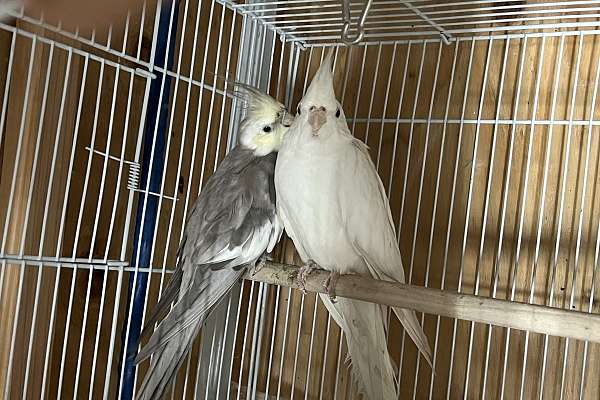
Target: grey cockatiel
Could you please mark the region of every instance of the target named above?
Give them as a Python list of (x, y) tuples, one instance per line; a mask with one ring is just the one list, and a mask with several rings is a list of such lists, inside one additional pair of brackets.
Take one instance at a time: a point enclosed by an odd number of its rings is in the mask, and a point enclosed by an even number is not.
[(226, 156), (201, 192), (187, 220), (182, 241), (179, 248), (177, 268), (147, 323), (142, 336), (153, 328), (155, 323), (169, 308), (174, 301), (174, 306), (158, 326), (146, 345), (138, 354), (136, 361), (140, 362), (153, 354), (151, 364), (136, 398), (147, 400), (160, 398), (178, 370), (208, 314), (241, 278), (248, 266), (253, 266), (265, 252), (270, 252), (281, 237), (283, 227), (276, 214), (273, 176), (277, 151), (291, 120), (282, 105), (270, 97), (251, 87), (242, 86), (247, 95), (248, 110), (246, 118), (242, 121), (239, 134), (239, 144)]
[[(366, 145), (352, 136), (340, 105), (336, 100), (333, 85), (331, 52), (323, 62), (298, 106), (296, 118), (286, 135), (278, 155), (275, 176), (278, 204), (278, 214), (304, 262), (308, 264), (315, 263), (334, 273), (352, 273), (366, 275), (385, 280), (403, 282), (405, 278), (389, 205), (382, 183), (370, 158)], [(321, 295), (326, 307), (345, 333), (354, 374), (363, 392), (372, 400), (397, 399), (394, 369), (386, 346), (386, 313), (384, 307), (370, 303), (339, 298), (334, 302), (326, 295)], [(431, 365), (431, 351), (424, 333), (413, 311), (394, 307), (394, 312), (427, 360)]]

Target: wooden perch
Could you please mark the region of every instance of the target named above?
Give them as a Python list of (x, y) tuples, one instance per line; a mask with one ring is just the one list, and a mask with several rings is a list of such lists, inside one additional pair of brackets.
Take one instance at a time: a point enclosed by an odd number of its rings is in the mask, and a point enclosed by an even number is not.
[[(378, 280), (362, 276), (352, 275), (340, 275), (335, 288), (335, 295), (343, 297), (411, 309), (426, 313), (516, 329), (595, 342), (600, 342), (600, 315), (511, 301), (490, 298), (412, 285)], [(298, 267), (292, 265), (266, 262), (265, 266), (252, 275), (248, 272), (246, 279), (295, 288), (298, 288), (297, 278)], [(307, 277), (306, 291), (325, 293), (324, 283), (330, 274), (323, 270), (316, 270)]]

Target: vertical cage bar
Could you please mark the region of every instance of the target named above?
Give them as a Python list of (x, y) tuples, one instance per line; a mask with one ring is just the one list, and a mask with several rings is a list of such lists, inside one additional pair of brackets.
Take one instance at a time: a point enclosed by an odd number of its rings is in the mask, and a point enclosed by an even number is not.
[[(415, 220), (416, 222), (413, 235), (410, 260), (409, 275), (408, 281), (410, 282), (413, 274), (415, 256), (419, 223), (421, 216), (421, 205), (425, 173), (428, 155), (430, 138), (431, 122), (437, 86), (442, 52), (442, 41), (438, 46), (438, 51), (432, 88), (430, 96), (430, 101), (426, 127), (425, 139), (419, 185), (416, 214)], [(420, 351), (417, 351), (417, 356), (413, 387), (413, 400), (416, 399), (421, 356)], [(430, 266), (427, 262), (425, 274), (425, 287), (428, 287)], [(425, 313), (422, 312), (420, 322), (424, 332)], [(430, 235), (433, 236), (433, 217)]]
[[(430, 266), (436, 220), (439, 189), (444, 152), (447, 129), (447, 123), (455, 76), (456, 66), (458, 55), (458, 51), (460, 43), (459, 37), (455, 42), (452, 69), (449, 83), (446, 103), (445, 107), (444, 120), (442, 131), (442, 136), (440, 148), (440, 156), (438, 162), (434, 198), (434, 204), (431, 215), (432, 217), (432, 224), (428, 246), (428, 251), (426, 264), (428, 269)], [(430, 380), (428, 399), (431, 400), (433, 393), (435, 378), (435, 370), (437, 358), (437, 354), (439, 334), (440, 316), (436, 317), (436, 326), (433, 353), (432, 368)], [(445, 281), (445, 269), (442, 273), (441, 287), (442, 291)], [(450, 232), (450, 222), (447, 226), (448, 232)], [(449, 216), (453, 213), (450, 211)]]
[[(152, 64), (164, 68), (165, 73), (155, 72), (157, 76), (151, 83), (148, 108), (145, 118), (146, 122), (142, 167), (141, 182), (145, 182), (146, 191), (157, 192), (160, 184), (160, 177), (164, 164), (164, 147), (167, 113), (162, 111), (169, 108), (169, 95), (163, 96), (165, 86), (170, 88), (171, 77), (165, 72), (172, 67), (175, 40), (176, 36), (171, 31), (177, 27), (178, 2), (173, 1), (161, 6), (155, 27), (156, 37), (152, 47)], [(138, 203), (134, 236), (134, 249), (131, 259), (135, 261), (136, 272), (132, 273), (129, 278), (127, 307), (122, 341), (124, 350), (121, 359), (122, 365), (119, 391), (120, 399), (133, 399), (136, 373), (135, 361), (143, 315), (142, 316), (147, 290), (148, 272), (139, 272), (139, 268), (149, 267), (151, 249), (147, 248), (151, 242), (157, 219), (157, 199), (147, 192), (138, 198)], [(154, 64), (154, 57), (164, 61), (160, 64)]]
[[(480, 123), (486, 90), (490, 59), (491, 52), (493, 44), (493, 38), (488, 38), (488, 45), (482, 85), (480, 95), (480, 100), (478, 108), (477, 121), (475, 133), (469, 178), (468, 193), (461, 251), (460, 268), (457, 291), (462, 292), (463, 276), (466, 250), (472, 200), (472, 196), (474, 183), (475, 168), (477, 163), (477, 152), (479, 141)], [(453, 366), (454, 366), (454, 357), (456, 345), (456, 337), (458, 320), (454, 319), (452, 339), (452, 346), (450, 360), (450, 367), (448, 373), (447, 400), (449, 400), (451, 391)], [(465, 100), (468, 92), (468, 86), (465, 91)], [(468, 392), (466, 386), (464, 393)], [(475, 46), (474, 40), (472, 45)]]

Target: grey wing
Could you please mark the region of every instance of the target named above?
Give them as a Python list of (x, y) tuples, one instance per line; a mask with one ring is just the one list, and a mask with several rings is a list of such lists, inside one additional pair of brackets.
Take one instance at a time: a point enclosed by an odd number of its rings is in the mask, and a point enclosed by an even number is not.
[[(267, 167), (266, 171), (258, 165), (244, 170), (239, 173), (217, 174), (208, 182), (205, 190), (196, 203), (185, 229), (185, 242), (180, 251), (178, 270), (182, 271), (178, 284), (178, 300), (174, 307), (160, 324), (147, 344), (137, 357), (138, 362), (147, 357), (187, 327), (205, 319), (211, 309), (243, 275), (245, 266), (256, 261), (267, 250), (271, 250), (280, 238), (282, 230), (281, 224), (276, 215), (272, 176)], [(158, 313), (162, 313), (173, 301), (168, 301)], [(156, 320), (153, 314), (149, 320)]]

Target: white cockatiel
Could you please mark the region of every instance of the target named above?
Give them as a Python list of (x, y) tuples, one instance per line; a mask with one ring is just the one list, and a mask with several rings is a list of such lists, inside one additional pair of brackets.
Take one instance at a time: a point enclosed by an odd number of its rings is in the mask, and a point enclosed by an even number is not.
[[(328, 53), (298, 106), (296, 118), (285, 137), (276, 162), (275, 180), (278, 214), (302, 259), (308, 265), (315, 263), (332, 273), (333, 282), (336, 275), (350, 273), (368, 275), (376, 279), (405, 282), (403, 267), (387, 196), (365, 144), (351, 136), (344, 114), (334, 92), (332, 69), (332, 54)], [(386, 308), (376, 304), (340, 298), (334, 302), (326, 295), (321, 295), (326, 307), (343, 330), (347, 341), (354, 374), (362, 391), (372, 400), (397, 399), (394, 369), (386, 344)], [(394, 308), (395, 314), (431, 366), (431, 349), (413, 310)]]

